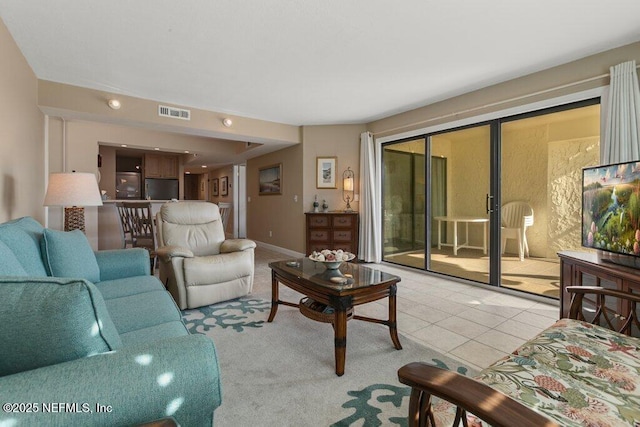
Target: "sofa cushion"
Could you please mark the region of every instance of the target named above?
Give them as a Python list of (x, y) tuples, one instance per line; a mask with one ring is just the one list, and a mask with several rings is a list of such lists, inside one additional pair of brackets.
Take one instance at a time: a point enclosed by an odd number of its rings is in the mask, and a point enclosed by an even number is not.
[(174, 337), (189, 335), (189, 333), (184, 325), (182, 321), (177, 320), (159, 324), (125, 333), (121, 335), (121, 338), (124, 346), (128, 346)]
[(44, 265), (40, 249), (40, 242), (44, 228), (34, 219), (30, 217), (25, 217), (0, 224), (0, 240), (10, 248), (28, 275), (33, 276), (47, 276), (47, 271)]
[(181, 321), (180, 313), (172, 298), (168, 292), (164, 290), (159, 290), (106, 300), (105, 303), (119, 334), (123, 334), (140, 329), (146, 328), (160, 324), (173, 321)]
[(27, 276), (27, 272), (20, 263), (14, 253), (4, 242), (0, 241), (0, 276)]
[(95, 283), (100, 281), (100, 271), (93, 251), (84, 233), (79, 230), (74, 230), (69, 232), (47, 229), (43, 230), (43, 237), (41, 241), (41, 248), (45, 264), (51, 276), (60, 277), (81, 278)]
[(0, 277), (0, 325), (6, 326), (0, 329), (0, 376), (6, 375), (55, 364), (113, 350), (122, 347), (122, 342), (110, 317), (100, 293), (92, 283), (79, 279), (26, 277), (22, 278), (12, 278)]
[(111, 280), (106, 280), (96, 284), (96, 286), (101, 293), (104, 299), (108, 300), (153, 291), (164, 290), (164, 287), (157, 277), (149, 275), (144, 276), (137, 276)]

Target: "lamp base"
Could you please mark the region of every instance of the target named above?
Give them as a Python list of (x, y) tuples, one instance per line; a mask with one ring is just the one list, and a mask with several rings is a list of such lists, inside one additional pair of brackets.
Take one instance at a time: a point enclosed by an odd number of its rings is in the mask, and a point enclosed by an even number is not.
[(84, 207), (77, 207), (64, 207), (64, 231), (70, 231), (78, 229), (85, 233), (85, 224)]

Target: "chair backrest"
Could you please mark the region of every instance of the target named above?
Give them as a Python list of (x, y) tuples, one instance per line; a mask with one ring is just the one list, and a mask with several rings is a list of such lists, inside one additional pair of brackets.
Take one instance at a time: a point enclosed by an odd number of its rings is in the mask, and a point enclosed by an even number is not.
[(216, 204), (208, 202), (197, 202), (182, 201), (171, 203), (165, 203), (161, 208), (157, 216), (159, 230), (160, 246), (175, 245), (190, 249), (196, 256), (215, 255), (220, 253), (220, 246), (225, 239), (225, 235), (219, 209)]
[(150, 202), (125, 202), (122, 207), (125, 215), (128, 221), (129, 228), (133, 239), (133, 245), (136, 247), (143, 247), (147, 249), (152, 253), (156, 250), (156, 242), (154, 226), (154, 219), (152, 213)]
[(231, 203), (219, 202), (218, 205), (222, 222), (223, 226), (223, 230), (226, 232), (227, 231), (228, 219), (229, 219), (232, 208), (232, 204)]
[(523, 228), (533, 225), (533, 210), (527, 202), (519, 201), (512, 202), (509, 202), (503, 205), (501, 209), (501, 222), (503, 227), (512, 228)]
[[(129, 213), (125, 206), (125, 202), (116, 202), (116, 207), (120, 220), (121, 237), (123, 238), (125, 248), (127, 244), (132, 244), (131, 228), (129, 222)], [(129, 236), (126, 235), (129, 234)]]

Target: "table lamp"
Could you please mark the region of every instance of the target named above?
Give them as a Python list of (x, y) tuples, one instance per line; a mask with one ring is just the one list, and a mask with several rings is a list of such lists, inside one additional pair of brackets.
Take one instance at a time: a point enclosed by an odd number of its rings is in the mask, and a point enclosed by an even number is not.
[(354, 195), (354, 172), (348, 167), (343, 174), (343, 199), (346, 203), (346, 207), (345, 212), (351, 212), (353, 211), (349, 202), (353, 201)]
[(47, 190), (44, 202), (44, 206), (60, 206), (64, 207), (64, 231), (68, 231), (79, 229), (85, 233), (85, 229), (84, 206), (102, 206), (102, 201), (95, 175), (91, 173), (76, 173), (75, 171), (71, 173), (56, 173), (50, 174)]

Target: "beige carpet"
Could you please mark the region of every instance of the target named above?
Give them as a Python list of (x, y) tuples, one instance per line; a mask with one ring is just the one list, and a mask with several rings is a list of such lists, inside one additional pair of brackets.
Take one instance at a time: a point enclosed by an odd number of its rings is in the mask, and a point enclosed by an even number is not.
[[(183, 312), (184, 322), (192, 332), (205, 334), (213, 339), (217, 349), (222, 378), (223, 404), (216, 412), (214, 420), (217, 427), (292, 426), (383, 426), (406, 425), (410, 389), (397, 381), (397, 370), (405, 364), (414, 361), (422, 361), (456, 370), (461, 373), (474, 374), (458, 363), (401, 335), (402, 350), (394, 350), (387, 327), (355, 320), (349, 321), (345, 375), (339, 378), (334, 372), (333, 331), (331, 325), (313, 321), (304, 317), (294, 308), (281, 306), (273, 323), (266, 323), (271, 303), (255, 296)], [(295, 296), (281, 286), (281, 297)]]
[[(526, 258), (521, 262), (517, 256), (507, 255), (502, 257), (502, 276), (501, 285), (508, 288), (554, 298), (559, 298), (559, 261), (541, 258)], [(436, 250), (432, 251), (431, 270), (436, 272), (488, 284), (489, 280), (489, 258), (477, 250), (463, 249), (459, 250), (457, 256), (453, 255), (451, 249), (444, 249), (440, 251)], [(416, 252), (410, 252), (394, 255), (386, 256), (385, 260), (403, 265), (419, 268), (424, 268), (424, 253)]]

